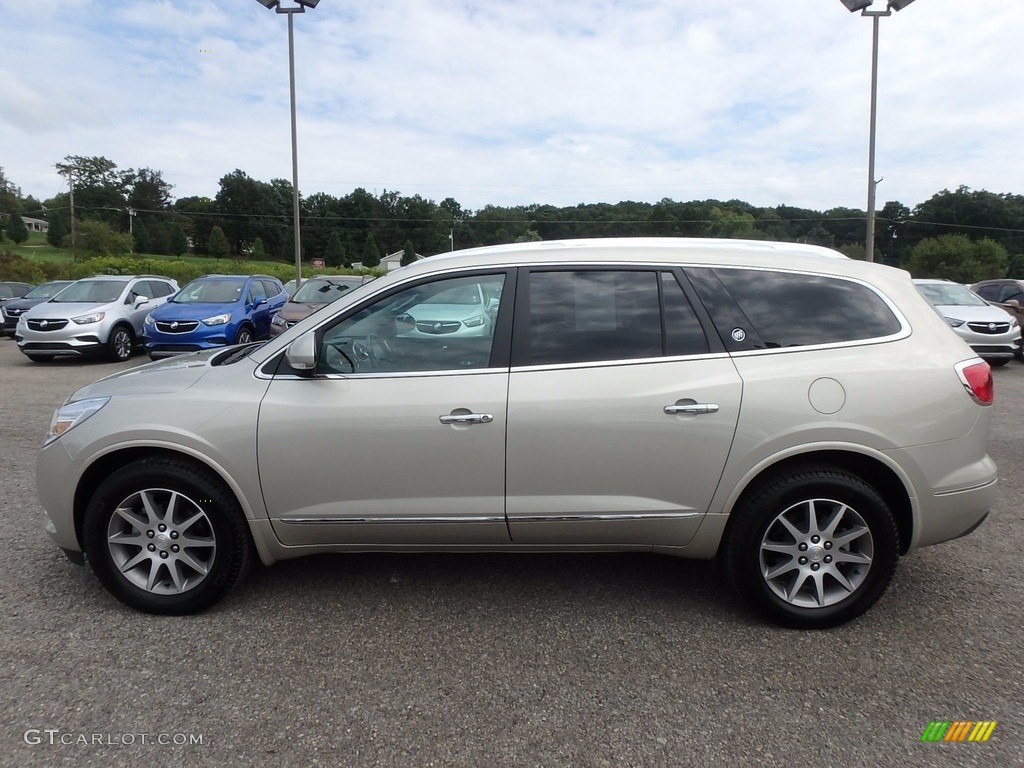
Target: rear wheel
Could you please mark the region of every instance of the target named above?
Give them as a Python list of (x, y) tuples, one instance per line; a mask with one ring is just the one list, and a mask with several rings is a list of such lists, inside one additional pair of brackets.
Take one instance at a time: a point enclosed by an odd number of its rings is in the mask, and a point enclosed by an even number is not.
[(150, 458), (127, 465), (104, 481), (94, 494), (84, 516), (83, 539), (90, 566), (107, 589), (125, 604), (142, 611), (158, 614), (187, 614), (204, 610), (222, 598), (243, 575), (250, 561), (252, 544), (245, 518), (236, 498), (211, 470), (179, 458)]
[(110, 357), (117, 362), (121, 362), (130, 359), (134, 349), (134, 335), (130, 329), (125, 326), (120, 325), (112, 329), (108, 343), (108, 352)]
[(776, 478), (752, 494), (734, 512), (735, 517), (726, 540), (725, 564), (736, 589), (753, 608), (775, 624), (802, 628), (826, 628), (845, 623), (861, 615), (878, 601), (890, 582), (899, 557), (899, 535), (890, 508), (874, 488), (856, 476), (837, 468), (822, 467), (792, 472)]

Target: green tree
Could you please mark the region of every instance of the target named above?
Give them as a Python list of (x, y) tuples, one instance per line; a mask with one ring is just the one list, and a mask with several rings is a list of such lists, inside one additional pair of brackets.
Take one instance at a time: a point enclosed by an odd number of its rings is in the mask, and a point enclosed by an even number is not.
[(364, 245), (361, 262), (364, 267), (371, 268), (379, 266), (381, 257), (376, 241), (372, 233), (367, 235)]
[(962, 283), (972, 283), (980, 280), (1004, 276), (1009, 256), (1004, 247), (993, 240), (985, 239), (974, 241), (962, 233), (924, 239), (913, 247), (907, 267), (916, 278), (943, 278)]
[(151, 248), (151, 240), (148, 228), (147, 228), (143, 220), (139, 220), (133, 223), (133, 231), (132, 233), (135, 253), (149, 253)]
[(208, 244), (208, 250), (211, 256), (218, 258), (230, 258), (231, 250), (229, 242), (224, 232), (220, 227), (216, 225), (212, 228)]
[(400, 261), (400, 265), (405, 266), (414, 262), (417, 260), (417, 255), (412, 242), (408, 240), (405, 243), (403, 250), (403, 254)]
[(184, 254), (188, 251), (188, 238), (184, 229), (179, 224), (172, 224), (169, 228), (169, 239), (168, 250), (170, 254), (176, 256)]
[(1007, 264), (1006, 277), (1016, 279), (1020, 279), (1024, 278), (1024, 253), (1016, 253), (1009, 256)]
[(339, 232), (333, 229), (328, 236), (325, 249), (325, 262), (328, 266), (337, 268), (351, 266), (347, 258), (347, 253)]
[(78, 222), (76, 239), (78, 249), (89, 256), (115, 256), (126, 255), (130, 253), (132, 244), (130, 236), (126, 233), (115, 232), (106, 222), (93, 219)]
[(21, 216), (16, 210), (10, 213), (5, 230), (7, 237), (16, 244), (19, 245), (23, 243), (27, 240), (29, 235), (28, 230)]
[(258, 237), (257, 236), (253, 244), (252, 253), (253, 259), (262, 261), (267, 259), (267, 251), (262, 238)]

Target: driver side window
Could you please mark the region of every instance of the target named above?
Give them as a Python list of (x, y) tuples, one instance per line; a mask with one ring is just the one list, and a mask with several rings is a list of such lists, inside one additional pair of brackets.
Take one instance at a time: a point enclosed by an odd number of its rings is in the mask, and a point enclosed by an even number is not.
[(318, 343), (317, 372), (323, 374), (365, 374), (471, 370), (489, 367), (496, 320), (506, 275), (501, 273), (442, 279), (416, 285), (385, 296), (326, 330)]

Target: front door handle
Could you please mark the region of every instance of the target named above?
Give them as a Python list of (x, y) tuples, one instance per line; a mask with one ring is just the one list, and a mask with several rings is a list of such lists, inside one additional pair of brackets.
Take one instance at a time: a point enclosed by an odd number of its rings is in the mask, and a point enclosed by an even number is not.
[(678, 415), (682, 414), (689, 415), (694, 415), (716, 413), (719, 411), (719, 405), (712, 403), (692, 403), (690, 404), (664, 406), (664, 413), (671, 415)]
[(484, 424), (493, 422), (493, 415), (485, 413), (455, 413), (447, 415), (443, 415), (439, 417), (440, 423), (445, 425), (454, 424)]

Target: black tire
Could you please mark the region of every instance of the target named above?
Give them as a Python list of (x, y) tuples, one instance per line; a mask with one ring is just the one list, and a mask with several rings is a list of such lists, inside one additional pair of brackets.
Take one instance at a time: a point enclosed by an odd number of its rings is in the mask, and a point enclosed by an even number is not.
[(152, 614), (179, 615), (199, 612), (219, 601), (246, 574), (253, 546), (245, 517), (236, 498), (213, 472), (184, 458), (152, 457), (126, 465), (106, 479), (92, 496), (83, 521), (83, 544), (91, 567), (103, 585), (120, 601), (136, 609)]
[(254, 339), (252, 328), (246, 325), (242, 325), (239, 329), (236, 336), (235, 344), (246, 344), (251, 343)]
[(50, 362), (54, 359), (54, 355), (45, 355), (31, 354), (26, 356), (32, 361), (38, 363)]
[(839, 468), (819, 467), (791, 472), (775, 478), (746, 498), (734, 511), (724, 549), (725, 566), (736, 590), (760, 615), (781, 626), (818, 630), (843, 624), (861, 615), (877, 602), (892, 579), (899, 556), (899, 535), (892, 512), (880, 494), (863, 480)]
[(122, 325), (117, 325), (112, 329), (107, 344), (109, 358), (116, 362), (124, 362), (131, 358), (134, 350), (135, 340), (133, 332), (129, 327)]

